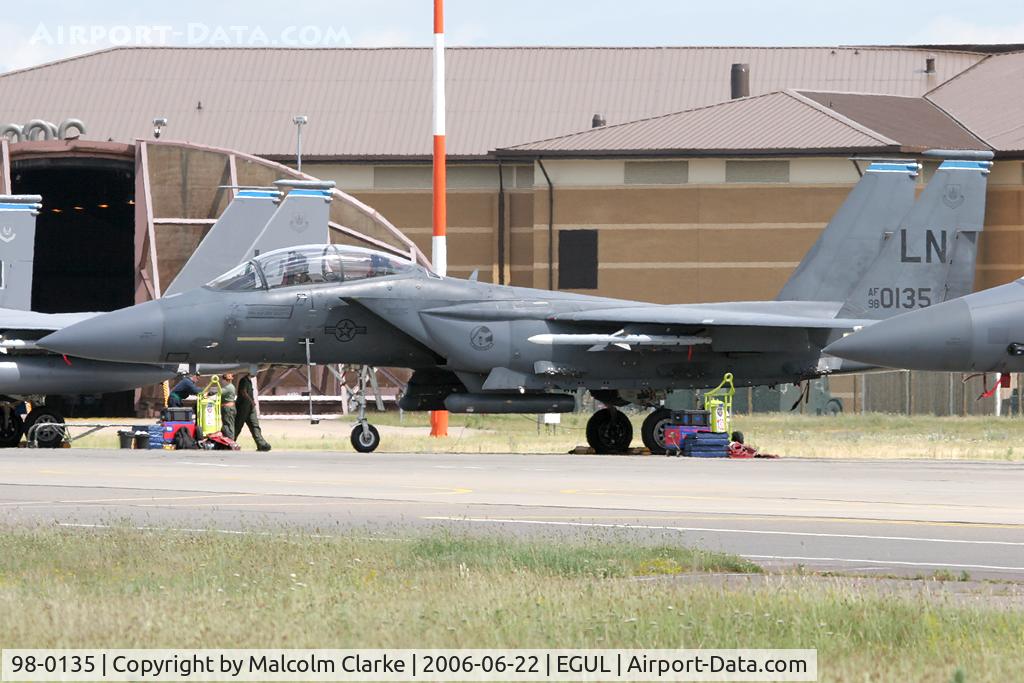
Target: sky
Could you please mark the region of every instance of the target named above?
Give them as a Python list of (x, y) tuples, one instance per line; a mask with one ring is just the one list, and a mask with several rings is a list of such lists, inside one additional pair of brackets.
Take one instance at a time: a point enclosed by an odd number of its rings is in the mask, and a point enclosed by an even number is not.
[[(856, 0), (838, 3), (827, 0), (701, 0), (446, 0), (446, 44), (453, 46), (575, 45), (719, 45), (782, 46), (1024, 42), (1024, 3), (986, 0)], [(432, 0), (304, 0), (297, 2), (178, 0), (160, 3), (142, 3), (137, 0), (106, 0), (102, 2), (38, 0), (0, 17), (0, 73), (118, 45), (346, 47), (426, 46), (431, 44)]]

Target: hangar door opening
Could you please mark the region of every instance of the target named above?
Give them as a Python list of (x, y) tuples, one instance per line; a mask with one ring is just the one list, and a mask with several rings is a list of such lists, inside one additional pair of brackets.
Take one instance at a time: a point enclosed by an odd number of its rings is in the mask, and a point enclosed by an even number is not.
[(17, 194), (41, 194), (43, 207), (37, 219), (32, 296), (32, 310), (48, 313), (115, 310), (134, 304), (134, 162), (126, 160), (76, 158), (19, 159), (12, 162), (12, 190)]
[[(32, 287), (32, 310), (50, 313), (115, 310), (134, 304), (134, 216), (135, 169), (133, 160), (77, 157), (50, 157), (11, 160), (12, 192), (19, 194), (37, 194), (42, 196), (42, 210), (37, 218)], [(68, 399), (61, 401), (68, 415), (113, 416), (134, 414), (134, 392), (129, 391), (95, 397), (82, 397), (71, 404)]]

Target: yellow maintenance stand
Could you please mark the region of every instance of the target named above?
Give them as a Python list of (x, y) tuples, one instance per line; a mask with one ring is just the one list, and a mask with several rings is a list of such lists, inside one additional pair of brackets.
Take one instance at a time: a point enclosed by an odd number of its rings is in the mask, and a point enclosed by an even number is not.
[[(220, 432), (222, 428), (222, 415), (221, 411), (222, 393), (219, 376), (214, 375), (197, 398), (197, 424), (203, 436)], [(215, 389), (215, 393), (211, 392)]]
[(718, 386), (704, 394), (704, 409), (710, 413), (710, 431), (717, 433), (732, 434), (731, 422), (735, 390), (732, 373), (726, 373)]

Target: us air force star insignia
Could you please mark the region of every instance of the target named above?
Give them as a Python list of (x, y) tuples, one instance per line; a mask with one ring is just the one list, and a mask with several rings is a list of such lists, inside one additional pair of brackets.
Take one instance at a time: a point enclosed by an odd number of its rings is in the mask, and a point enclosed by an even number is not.
[(16, 234), (13, 227), (9, 226), (0, 227), (0, 240), (6, 243), (10, 243), (14, 238), (15, 240)]
[(333, 335), (340, 342), (351, 342), (358, 334), (366, 334), (367, 330), (366, 326), (358, 326), (350, 319), (342, 319), (336, 325), (325, 328), (325, 333)]

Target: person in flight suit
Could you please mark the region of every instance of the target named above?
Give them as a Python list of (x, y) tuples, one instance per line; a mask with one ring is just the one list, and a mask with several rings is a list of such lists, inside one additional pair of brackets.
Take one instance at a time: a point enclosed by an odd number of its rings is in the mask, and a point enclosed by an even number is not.
[(236, 404), (237, 412), (235, 423), (235, 433), (236, 437), (241, 434), (243, 427), (247, 425), (259, 451), (271, 451), (271, 446), (263, 436), (253, 390), (253, 383), (250, 375), (246, 375), (238, 383), (238, 396)]

